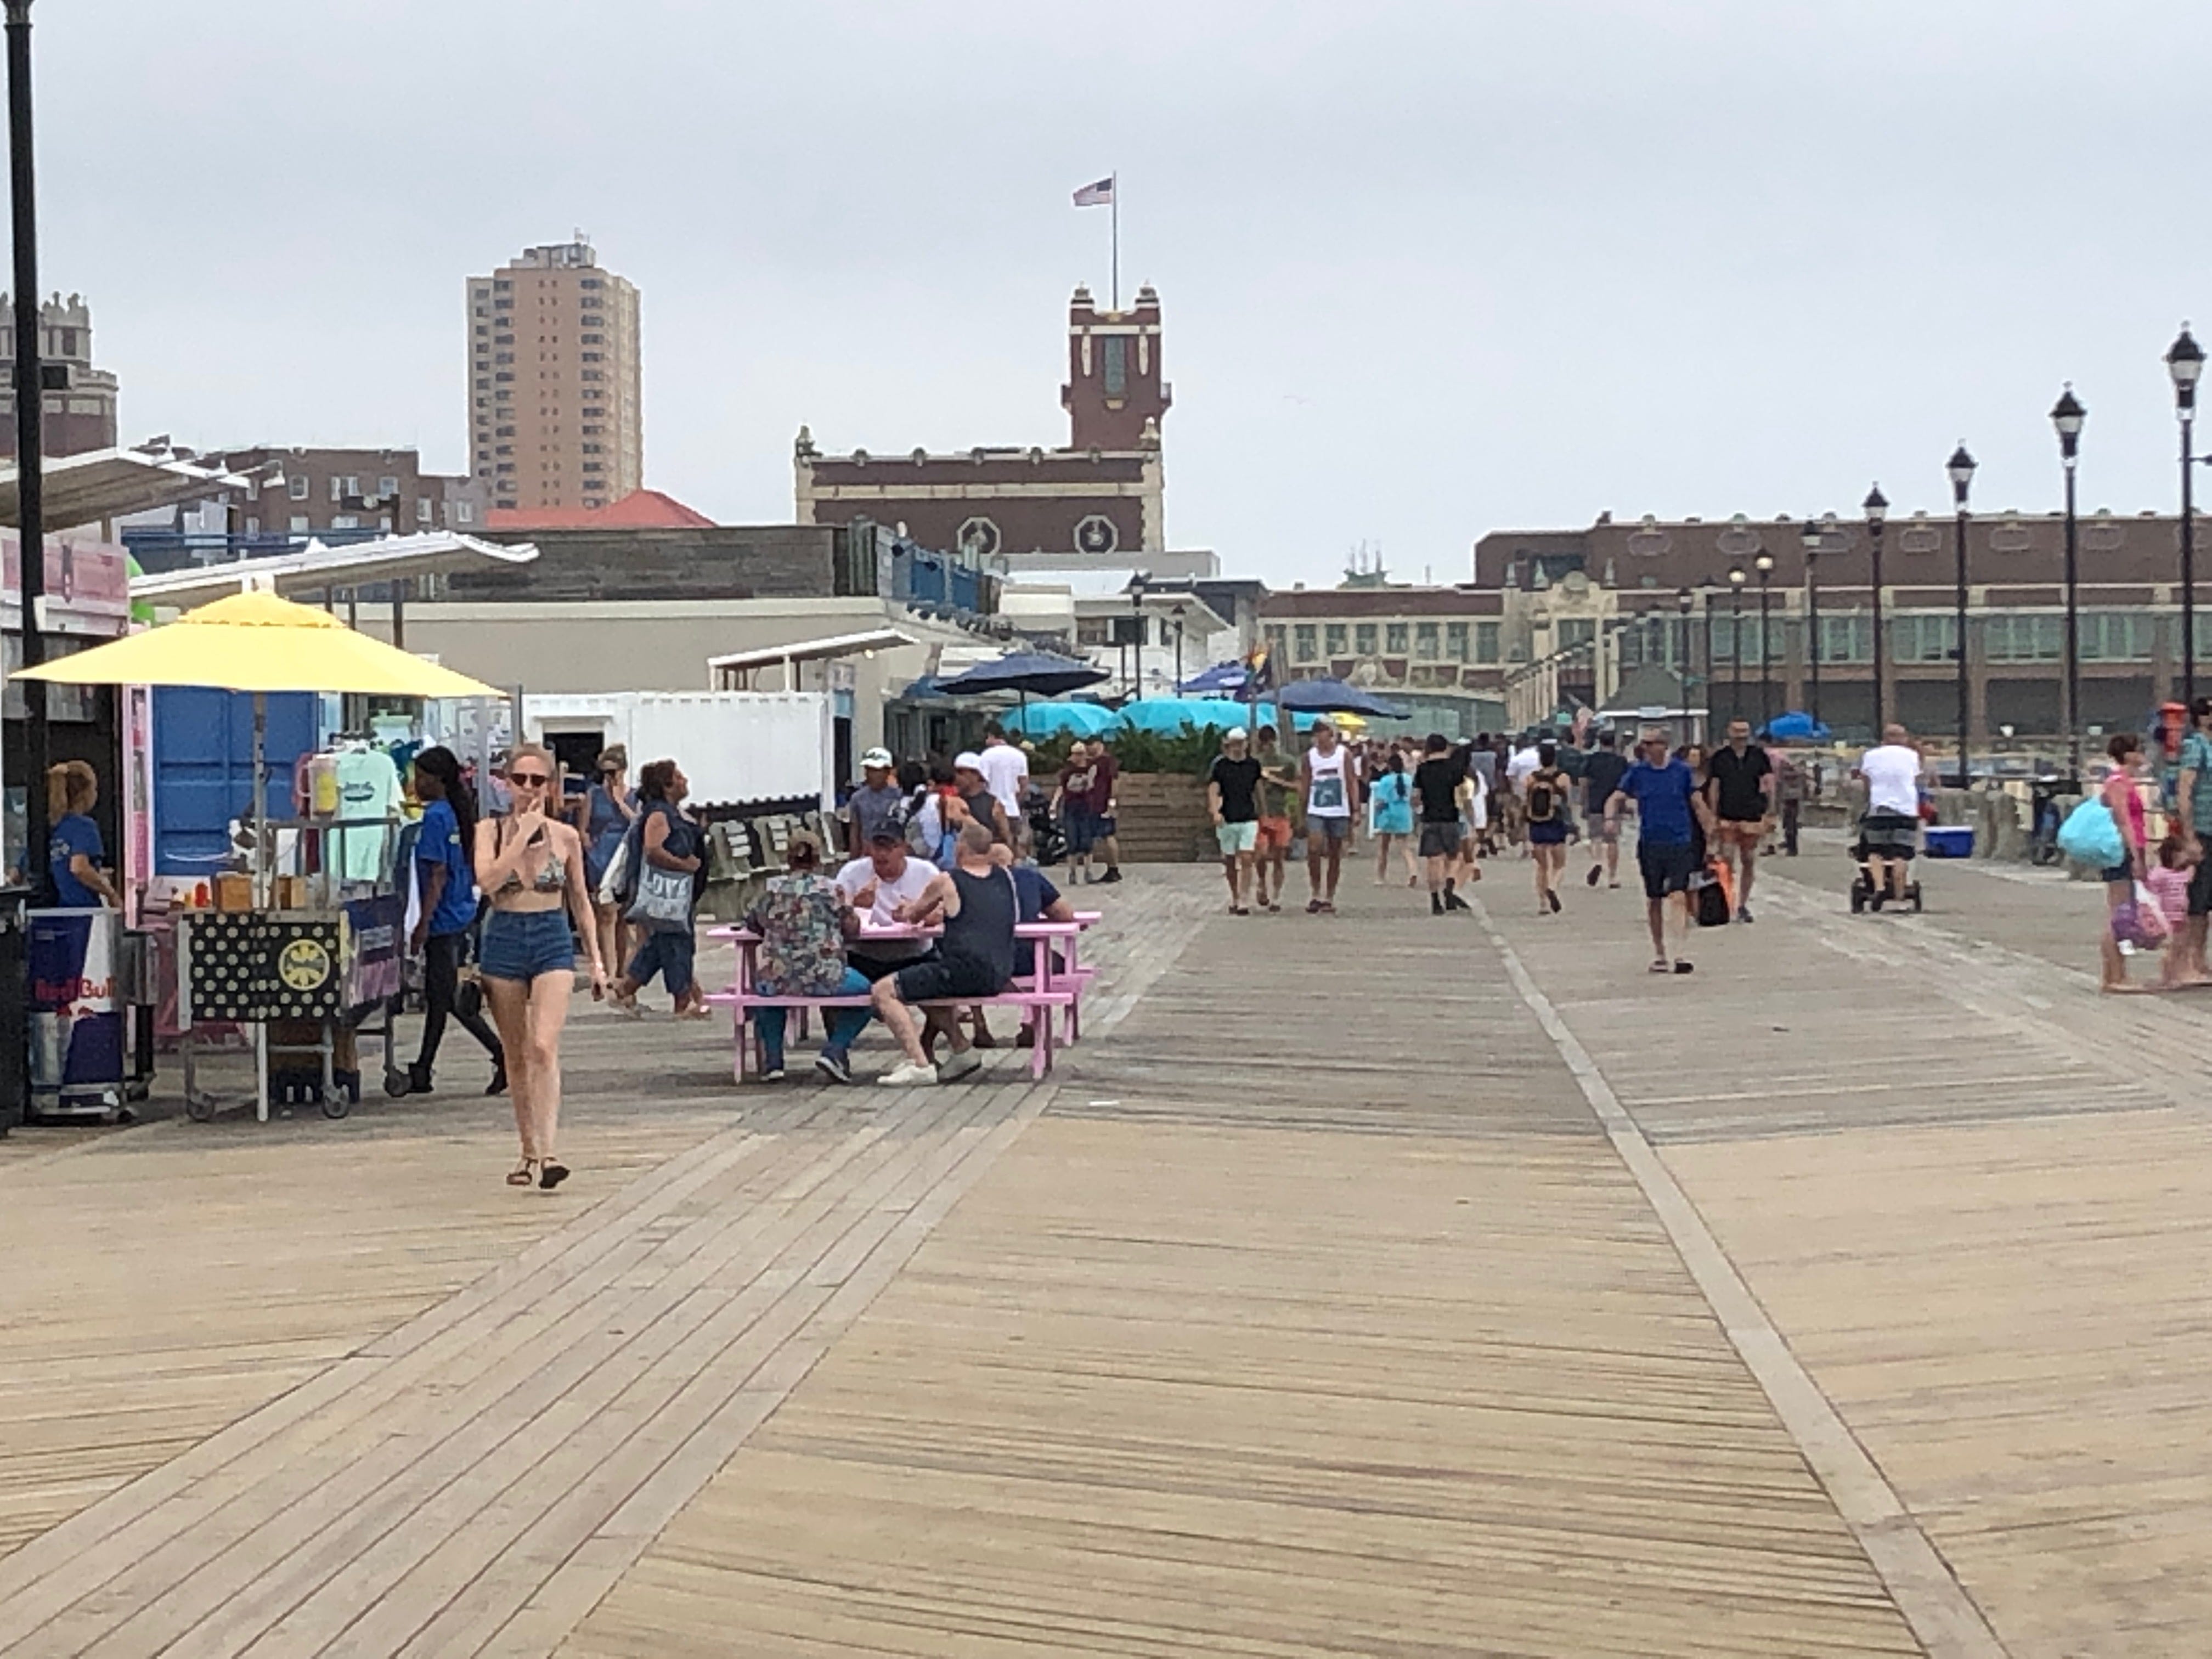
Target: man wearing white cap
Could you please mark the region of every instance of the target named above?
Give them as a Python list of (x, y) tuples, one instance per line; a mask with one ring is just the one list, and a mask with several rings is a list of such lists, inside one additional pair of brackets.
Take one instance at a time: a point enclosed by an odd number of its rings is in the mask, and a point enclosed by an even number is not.
[(1207, 777), (1207, 800), (1231, 895), (1231, 915), (1249, 915), (1244, 895), (1253, 874), (1258, 833), (1258, 793), (1262, 769), (1260, 761), (1248, 753), (1248, 733), (1243, 726), (1232, 727), (1224, 736), (1222, 752), (1213, 759)]
[(980, 756), (983, 777), (1004, 813), (1007, 833), (1003, 838), (1018, 852), (1021, 848), (1020, 836), (1027, 823), (1024, 807), (1030, 775), (1028, 757), (1023, 750), (1007, 740), (1003, 728), (995, 720), (986, 726), (984, 745)]
[(861, 757), (864, 781), (852, 791), (847, 801), (847, 848), (849, 858), (858, 859), (866, 856), (877, 828), (889, 821), (905, 799), (893, 779), (893, 758), (888, 750), (878, 746), (866, 750)]

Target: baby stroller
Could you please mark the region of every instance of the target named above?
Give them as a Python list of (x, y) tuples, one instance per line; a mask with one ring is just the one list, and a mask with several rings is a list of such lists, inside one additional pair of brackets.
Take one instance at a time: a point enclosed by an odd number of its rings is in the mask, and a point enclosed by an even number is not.
[(1850, 911), (1857, 915), (1870, 908), (1877, 911), (1893, 896), (1886, 883), (1877, 885), (1869, 860), (1870, 855), (1908, 862), (1908, 878), (1905, 884), (1903, 901), (1917, 914), (1923, 909), (1920, 882), (1910, 874), (1909, 865), (1917, 851), (1919, 830), (1917, 820), (1898, 813), (1868, 813), (1860, 821), (1852, 854), (1856, 866), (1850, 895)]
[(1067, 841), (1061, 827), (1054, 818), (1049, 808), (1049, 797), (1042, 792), (1033, 790), (1029, 794), (1025, 816), (1030, 827), (1031, 853), (1035, 862), (1041, 866), (1056, 864), (1066, 856)]

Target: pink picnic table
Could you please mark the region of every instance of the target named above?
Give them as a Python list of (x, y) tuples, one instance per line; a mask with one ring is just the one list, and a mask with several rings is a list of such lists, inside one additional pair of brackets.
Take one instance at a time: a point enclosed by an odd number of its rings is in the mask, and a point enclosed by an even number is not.
[[(1071, 1047), (1080, 1041), (1080, 994), (1097, 972), (1079, 962), (1080, 935), (1101, 919), (1101, 912), (1078, 912), (1068, 922), (1042, 921), (1017, 924), (1015, 937), (1046, 946), (1034, 952), (1037, 968), (1030, 990), (1041, 997), (1066, 996), (1066, 1042)], [(708, 998), (710, 1002), (728, 1000), (732, 1008), (736, 1080), (744, 1081), (747, 1007), (739, 999), (751, 994), (756, 981), (760, 935), (737, 923), (707, 928), (706, 938), (735, 944), (738, 956), (737, 981), (729, 992)], [(876, 924), (865, 921), (854, 943), (908, 941), (940, 937), (941, 926), (908, 923)], [(1052, 1005), (1036, 1008), (1038, 1036), (1036, 1067), (1040, 1077), (1050, 1060)], [(811, 1007), (828, 1000), (793, 1000), (800, 1018), (799, 1033), (803, 1037)], [(1065, 952), (1056, 963), (1054, 945)]]

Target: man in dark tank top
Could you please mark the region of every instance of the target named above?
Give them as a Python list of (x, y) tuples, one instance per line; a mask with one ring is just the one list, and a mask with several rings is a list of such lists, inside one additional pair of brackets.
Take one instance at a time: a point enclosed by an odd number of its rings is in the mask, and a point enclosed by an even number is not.
[(872, 991), (875, 1011), (902, 1048), (906, 1060), (879, 1080), (895, 1086), (955, 1080), (979, 1070), (981, 1063), (947, 1010), (927, 1011), (927, 1028), (946, 1036), (951, 1051), (941, 1066), (929, 1063), (924, 1027), (910, 1005), (930, 1001), (991, 997), (1001, 991), (1013, 975), (1018, 900), (1012, 877), (993, 856), (993, 832), (981, 823), (970, 821), (960, 831), (957, 862), (933, 879), (919, 898), (902, 908), (904, 920), (926, 923), (942, 916), (944, 930), (936, 954), (878, 981)]

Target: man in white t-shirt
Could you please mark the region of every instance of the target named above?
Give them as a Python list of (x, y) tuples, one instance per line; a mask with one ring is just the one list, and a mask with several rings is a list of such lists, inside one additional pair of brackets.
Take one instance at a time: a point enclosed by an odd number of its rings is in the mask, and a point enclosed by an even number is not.
[(1025, 802), (1029, 777), (1028, 757), (1023, 750), (1007, 741), (1002, 728), (994, 721), (987, 726), (983, 750), (980, 753), (982, 775), (988, 788), (1002, 806), (1018, 853), (1023, 850), (1025, 820)]
[(1522, 793), (1526, 779), (1541, 768), (1538, 743), (1532, 741), (1511, 752), (1507, 765), (1507, 781), (1516, 794)]
[[(1868, 831), (1888, 832), (1893, 845), (1908, 833), (1917, 833), (1919, 823), (1920, 785), (1929, 768), (1902, 724), (1892, 723), (1884, 726), (1881, 744), (1865, 751), (1853, 774), (1867, 781), (1868, 805), (1861, 823), (1862, 836)], [(1877, 907), (1885, 896), (1904, 897), (1908, 874), (1911, 843), (1903, 840), (1902, 850), (1885, 854), (1869, 847), (1866, 860)]]
[[(909, 855), (902, 830), (885, 822), (872, 830), (866, 855), (842, 865), (833, 879), (842, 896), (860, 914), (864, 927), (888, 927), (901, 921), (900, 907), (916, 902), (939, 871), (932, 862)], [(848, 945), (848, 962), (872, 982), (927, 955), (932, 947), (927, 939), (869, 940), (865, 933)]]

